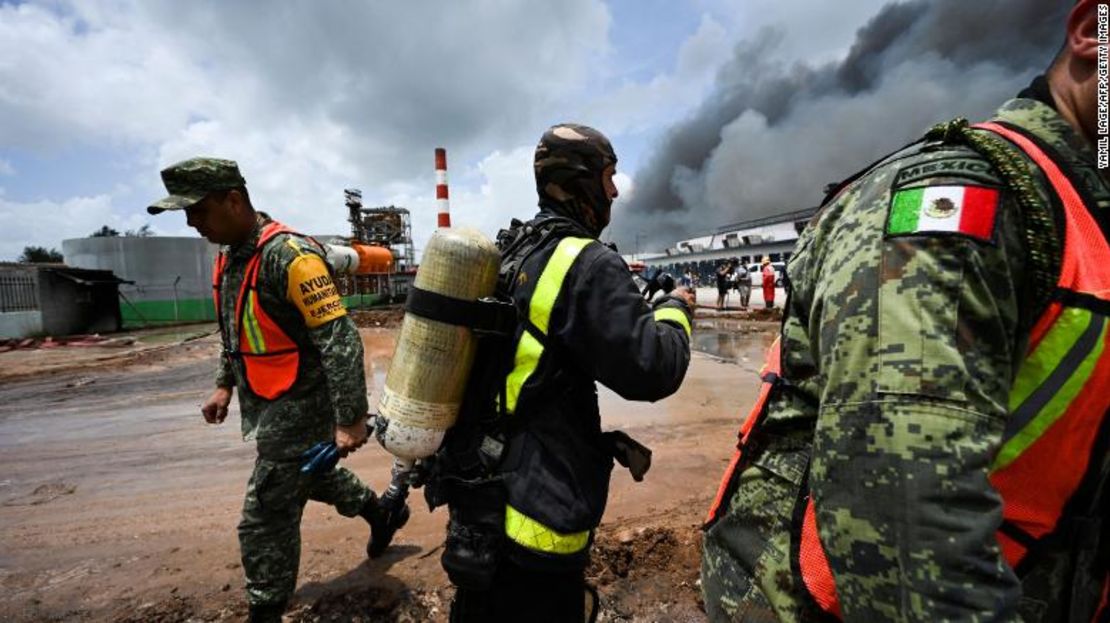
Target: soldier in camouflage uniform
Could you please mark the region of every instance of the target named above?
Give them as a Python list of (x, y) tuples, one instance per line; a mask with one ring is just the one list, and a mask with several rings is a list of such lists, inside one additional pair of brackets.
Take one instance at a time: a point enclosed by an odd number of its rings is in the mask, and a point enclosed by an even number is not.
[[(301, 474), (301, 454), (316, 444), (333, 439), (344, 456), (365, 444), (368, 406), (361, 340), (333, 285), (322, 249), (311, 239), (288, 232), (279, 233), (258, 249), (259, 238), (273, 222), (266, 214), (254, 210), (236, 162), (212, 158), (195, 158), (172, 165), (161, 172), (170, 195), (147, 208), (152, 215), (167, 210), (185, 210), (188, 223), (209, 241), (222, 245), (222, 270), (216, 291), (223, 347), (216, 379), (216, 390), (201, 409), (207, 423), (223, 423), (234, 388), (238, 387), (244, 440), (256, 440), (258, 455), (247, 489), (238, 531), (252, 621), (278, 621), (295, 588), (300, 556), (300, 522), (304, 505), (309, 499), (333, 505), (345, 517), (361, 516), (372, 525), (368, 554), (379, 555), (405, 517), (391, 517), (379, 508), (375, 494), (354, 474), (341, 466), (318, 474)], [(263, 311), (294, 344), (297, 357), (288, 371), (291, 385), (277, 392), (247, 375), (248, 358), (242, 353), (239, 331), (259, 331), (245, 321), (248, 310), (237, 313), (237, 303), (248, 267), (257, 255), (257, 288), (250, 291)]]
[[(806, 545), (804, 508), (809, 503), (831, 573), (842, 619), (863, 621), (1022, 620), (1092, 620), (1106, 577), (1104, 510), (1107, 453), (1102, 441), (1089, 454), (1093, 480), (1084, 501), (1090, 530), (1063, 537), (1038, 544), (1037, 556), (1015, 572), (999, 547), (1004, 505), (988, 476), (1010, 423), (1012, 390), (1036, 321), (1052, 299), (1065, 241), (1053, 211), (1056, 197), (1044, 173), (1026, 154), (996, 134), (954, 123), (936, 127), (924, 140), (884, 159), (834, 191), (800, 238), (789, 267), (793, 287), (782, 331), (781, 378), (764, 378), (773, 388), (756, 433), (744, 443), (737, 467), (724, 484), (706, 529), (701, 581), (710, 620), (777, 621), (825, 620), (828, 609), (819, 607), (799, 562)], [(1095, 2), (1082, 0), (1068, 20), (1068, 43), (1048, 72), (999, 110), (994, 119), (1029, 134), (1051, 150), (1084, 196), (1104, 238), (1110, 230), (1110, 185), (1095, 163)], [(911, 192), (973, 187), (995, 189), (980, 208), (993, 216), (979, 229), (941, 231), (892, 219), (900, 200)], [(939, 200), (925, 209), (941, 220), (954, 206)], [(1081, 392), (1107, 391), (1088, 385)], [(1054, 470), (1054, 459), (1039, 467)]]

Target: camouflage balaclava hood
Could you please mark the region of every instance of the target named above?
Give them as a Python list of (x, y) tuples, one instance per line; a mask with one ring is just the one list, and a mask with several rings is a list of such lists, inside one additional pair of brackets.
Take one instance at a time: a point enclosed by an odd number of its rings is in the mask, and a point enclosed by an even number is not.
[(601, 132), (583, 125), (564, 123), (549, 128), (542, 136), (535, 152), (534, 169), (540, 206), (578, 222), (596, 236), (609, 224), (612, 201), (605, 191), (602, 180), (602, 172), (608, 165), (615, 165), (617, 158), (609, 141)]

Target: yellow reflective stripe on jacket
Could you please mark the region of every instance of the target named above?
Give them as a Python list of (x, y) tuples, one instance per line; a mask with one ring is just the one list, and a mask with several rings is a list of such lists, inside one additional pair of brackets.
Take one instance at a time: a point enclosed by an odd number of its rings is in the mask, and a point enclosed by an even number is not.
[[(546, 336), (552, 309), (568, 273), (576, 258), (593, 239), (568, 237), (561, 240), (541, 273), (529, 303), (529, 321)], [(513, 369), (506, 378), (506, 411), (514, 414), (521, 390), (528, 379), (535, 371), (543, 352), (543, 346), (535, 336), (524, 330), (517, 345)]]
[(294, 238), (290, 237), (285, 240), (286, 245), (293, 249), (299, 255), (306, 255), (307, 253)]
[(1058, 317), (1033, 351), (1024, 360), (1014, 382), (1009, 396), (1008, 411), (1012, 413), (1025, 403), (1034, 391), (1046, 382), (1078, 340), (1091, 321), (1091, 313), (1086, 309), (1067, 307), (1060, 312)]
[(536, 368), (543, 351), (543, 346), (531, 333), (524, 331), (518, 344), (514, 360), (514, 367), (506, 382), (506, 391), (507, 411), (510, 413), (514, 412), (523, 384)]
[(682, 326), (688, 338), (691, 334), (691, 328), (689, 320), (685, 312), (677, 308), (671, 307), (658, 308), (653, 312), (653, 316), (656, 321), (672, 321)]
[(529, 549), (547, 553), (568, 555), (579, 552), (589, 544), (590, 530), (567, 534), (560, 533), (525, 515), (510, 505), (506, 505), (505, 528), (506, 535), (517, 543)]
[(560, 241), (541, 274), (529, 304), (529, 319), (545, 336), (547, 333), (551, 312), (566, 276), (574, 261), (585, 247), (590, 243), (593, 239), (568, 237)]
[(266, 346), (262, 331), (254, 311), (256, 303), (256, 292), (253, 290), (248, 290), (243, 313), (243, 325), (242, 329), (245, 333), (252, 353), (265, 353)]
[(992, 470), (1002, 470), (1020, 457), (1022, 453), (1036, 442), (1068, 409), (1084, 388), (1103, 354), (1106, 341), (1107, 321), (1085, 309), (1068, 307), (1064, 309), (1050, 330), (1023, 364), (1014, 383), (1010, 397), (1010, 420), (1005, 440), (992, 465)]

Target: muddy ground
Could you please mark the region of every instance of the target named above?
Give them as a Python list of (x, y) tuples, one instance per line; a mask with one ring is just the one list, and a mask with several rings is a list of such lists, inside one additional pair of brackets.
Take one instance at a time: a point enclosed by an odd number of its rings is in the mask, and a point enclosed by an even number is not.
[[(235, 529), (245, 483), (252, 468), (253, 448), (239, 439), (237, 410), (223, 426), (204, 425), (197, 408), (212, 385), (218, 343), (210, 325), (140, 333), (132, 345), (0, 353), (0, 621), (241, 621), (246, 613)], [(711, 318), (697, 321), (694, 356), (686, 382), (677, 395), (654, 404), (628, 403), (602, 388), (601, 408), (606, 428), (622, 428), (654, 450), (653, 469), (640, 484), (618, 466), (589, 574), (603, 597), (602, 621), (703, 621), (698, 585), (699, 524), (730, 454), (740, 413), (755, 395), (757, 366), (777, 324), (732, 318)], [(429, 513), (416, 492), (412, 520), (383, 559), (367, 562), (363, 549), (368, 530), (362, 521), (340, 517), (328, 507), (311, 502), (304, 512), (300, 580), (287, 621), (444, 621), (452, 591), (439, 564), (446, 512)], [(395, 314), (360, 318), (374, 405), (379, 395), (396, 338)], [(343, 462), (379, 491), (388, 483), (390, 458), (381, 448), (368, 446)]]

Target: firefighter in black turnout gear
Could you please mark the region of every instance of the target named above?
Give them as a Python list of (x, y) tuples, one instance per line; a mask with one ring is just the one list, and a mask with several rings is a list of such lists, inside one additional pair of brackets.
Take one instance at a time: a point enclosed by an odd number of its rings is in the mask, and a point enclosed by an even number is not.
[(457, 590), (451, 609), (451, 621), (586, 621), (596, 616), (597, 595), (583, 578), (594, 533), (604, 513), (614, 458), (640, 480), (650, 464), (650, 451), (620, 431), (602, 432), (595, 382), (600, 382), (628, 400), (657, 401), (677, 391), (688, 368), (693, 294), (684, 287), (649, 304), (637, 289), (627, 265), (613, 249), (596, 240), (609, 221), (611, 203), (618, 194), (612, 180), (617, 159), (609, 141), (598, 131), (581, 125), (560, 124), (544, 133), (534, 155), (540, 212), (527, 224), (516, 220), (497, 239), (503, 257), (497, 294), (516, 308), (515, 329), (482, 338), (459, 420), (432, 462), (425, 493), (431, 507), (446, 503), (451, 514), (442, 562)]

